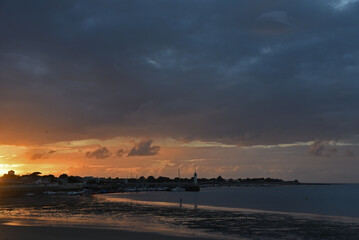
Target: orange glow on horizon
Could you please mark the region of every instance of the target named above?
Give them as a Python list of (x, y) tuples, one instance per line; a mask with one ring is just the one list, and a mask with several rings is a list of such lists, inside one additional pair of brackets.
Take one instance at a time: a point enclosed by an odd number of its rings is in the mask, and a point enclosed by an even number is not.
[[(191, 172), (188, 177), (192, 174), (193, 167), (189, 166), (190, 170), (174, 161), (181, 151), (178, 147), (162, 147), (157, 155), (137, 156), (127, 156), (127, 152), (120, 157), (115, 154), (118, 148), (126, 145), (120, 143), (109, 145), (101, 144), (96, 144), (92, 141), (83, 141), (82, 144), (76, 143), (72, 148), (70, 143), (61, 144), (31, 147), (2, 145), (0, 148), (0, 174), (1, 176), (11, 170), (15, 171), (15, 175), (22, 175), (38, 171), (43, 175), (50, 174), (57, 176), (65, 173), (70, 175), (126, 178), (131, 176), (136, 177), (153, 175), (154, 176), (177, 176), (177, 168), (183, 168), (182, 174), (185, 176), (187, 172)], [(100, 146), (106, 146), (111, 151), (112, 155), (103, 159), (92, 158), (86, 157), (86, 152), (95, 150)], [(132, 146), (129, 143), (126, 149), (126, 152)]]
[[(223, 173), (223, 167), (214, 165), (222, 162), (216, 162), (216, 156), (209, 152), (216, 149), (236, 149), (236, 146), (196, 141), (192, 142), (185, 142), (173, 139), (155, 139), (151, 142), (152, 146), (159, 146), (160, 150), (154, 154), (127, 156), (131, 149), (144, 138), (140, 138), (119, 137), (113, 139), (103, 140), (91, 139), (76, 141), (59, 142), (51, 144), (28, 146), (6, 145), (0, 145), (0, 176), (13, 169), (17, 175), (23, 175), (38, 171), (44, 175), (51, 174), (58, 176), (64, 173), (71, 175), (105, 177), (117, 177), (124, 178), (129, 177), (152, 176), (159, 177), (157, 176), (177, 177), (178, 169), (181, 169), (181, 176), (186, 177), (192, 177), (195, 171), (205, 173), (210, 176), (216, 176)], [(95, 151), (105, 147), (111, 153), (107, 156), (87, 155), (86, 153)], [(119, 149), (123, 150), (122, 154), (116, 155)], [(220, 157), (224, 156), (221, 154), (216, 154)]]

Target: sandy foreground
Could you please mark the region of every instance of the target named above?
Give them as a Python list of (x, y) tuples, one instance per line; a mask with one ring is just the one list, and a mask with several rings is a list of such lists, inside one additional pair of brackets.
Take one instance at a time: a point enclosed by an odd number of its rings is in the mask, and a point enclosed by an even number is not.
[(58, 227), (36, 226), (9, 226), (0, 224), (0, 240), (37, 240), (41, 239), (58, 240), (87, 240), (91, 239), (110, 240), (175, 240), (187, 240), (191, 239), (196, 240), (203, 240), (207, 238), (200, 238), (195, 236), (191, 237), (184, 237), (164, 235), (157, 233), (137, 232), (133, 232), (121, 230), (103, 229), (86, 228), (74, 227)]

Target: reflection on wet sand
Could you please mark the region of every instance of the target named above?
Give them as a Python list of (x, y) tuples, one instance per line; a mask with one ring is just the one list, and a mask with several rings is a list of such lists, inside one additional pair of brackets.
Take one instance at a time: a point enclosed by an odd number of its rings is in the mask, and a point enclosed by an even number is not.
[(338, 221), (321, 216), (316, 218), (302, 215), (293, 215), (289, 214), (258, 211), (243, 211), (239, 209), (227, 209), (198, 205), (197, 202), (188, 205), (180, 195), (177, 203), (156, 202), (152, 203), (125, 198), (127, 194), (121, 194), (122, 198), (112, 194), (92, 197), (70, 196), (51, 196), (31, 197), (17, 201), (1, 201), (0, 206), (0, 216), (9, 219), (2, 224), (26, 224), (26, 219), (33, 224), (51, 226), (83, 226), (97, 228), (122, 229), (140, 231), (154, 231), (171, 234), (182, 234), (213, 237), (217, 239), (236, 239), (240, 238), (257, 239), (287, 239), (291, 236), (291, 239), (359, 239), (359, 223)]

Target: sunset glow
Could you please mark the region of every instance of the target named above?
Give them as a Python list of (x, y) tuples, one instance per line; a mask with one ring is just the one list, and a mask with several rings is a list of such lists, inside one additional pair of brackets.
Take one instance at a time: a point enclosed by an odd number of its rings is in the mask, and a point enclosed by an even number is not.
[(0, 0), (0, 240), (64, 240), (198, 240), (211, 239), (218, 240), (241, 239), (255, 240), (308, 239), (359, 240), (359, 31), (359, 0), (82, 0)]
[(7, 0), (0, 4), (1, 53), (0, 58), (0, 175), (12, 169), (19, 175), (38, 171), (43, 174), (118, 177), (160, 175), (176, 177), (180, 168), (183, 176), (190, 177), (196, 170), (201, 177), (216, 177), (220, 175), (227, 178), (270, 177), (320, 182), (359, 182), (358, 82), (358, 43), (354, 40), (358, 34), (355, 28), (346, 27), (357, 21), (358, 1), (298, 1), (295, 8), (283, 1), (257, 2), (248, 1), (231, 1), (220, 4), (197, 2), (190, 6), (184, 1), (155, 2), (144, 7), (135, 1), (117, 3), (113, 1), (66, 1), (54, 4), (51, 0), (22, 4)]

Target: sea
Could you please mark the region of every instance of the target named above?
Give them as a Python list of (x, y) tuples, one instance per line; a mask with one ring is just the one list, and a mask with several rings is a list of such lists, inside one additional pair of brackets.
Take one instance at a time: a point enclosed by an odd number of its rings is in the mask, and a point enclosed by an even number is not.
[(115, 193), (84, 196), (52, 195), (37, 195), (20, 198), (0, 198), (0, 223), (8, 225), (84, 226), (89, 227), (155, 232), (172, 235), (204, 237), (210, 239), (359, 239), (359, 184), (329, 184), (327, 185), (308, 185), (237, 187), (212, 187), (202, 188), (200, 192), (159, 192)]

